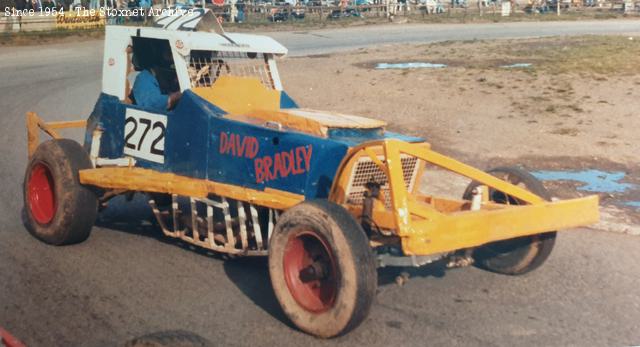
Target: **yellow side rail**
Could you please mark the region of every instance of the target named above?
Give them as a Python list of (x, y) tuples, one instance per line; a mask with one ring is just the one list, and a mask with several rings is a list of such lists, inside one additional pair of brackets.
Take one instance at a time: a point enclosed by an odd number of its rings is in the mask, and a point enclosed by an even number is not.
[(287, 209), (303, 201), (305, 196), (280, 190), (268, 188), (261, 191), (229, 184), (225, 184), (203, 179), (199, 179), (167, 173), (163, 173), (148, 169), (132, 167), (103, 167), (99, 168), (79, 170), (79, 178), (81, 183), (109, 189), (116, 189), (128, 191), (138, 191), (164, 193), (203, 198), (211, 194), (222, 196), (229, 198), (279, 210)]

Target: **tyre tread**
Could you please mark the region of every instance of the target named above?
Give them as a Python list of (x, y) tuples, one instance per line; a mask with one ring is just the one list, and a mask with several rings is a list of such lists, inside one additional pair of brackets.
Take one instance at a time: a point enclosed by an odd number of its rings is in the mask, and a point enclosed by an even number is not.
[[(88, 169), (93, 167), (88, 155), (82, 146), (75, 141), (68, 139), (55, 139), (44, 142), (38, 146), (27, 167), (23, 186), (25, 211), (24, 212), (25, 225), (27, 229), (33, 236), (46, 243), (54, 245), (64, 245), (78, 243), (87, 239), (97, 216), (98, 201), (95, 192), (89, 187), (82, 185), (79, 180), (79, 170)], [(43, 163), (49, 167), (54, 181), (54, 189), (56, 196), (56, 214), (50, 224), (45, 226), (39, 225), (29, 213), (28, 190), (27, 184), (32, 167), (39, 163)]]
[[(555, 244), (556, 233), (554, 230), (536, 235), (539, 239), (539, 248), (537, 252), (529, 262), (523, 264), (522, 260), (512, 262), (508, 265), (499, 267), (490, 262), (492, 258), (483, 255), (483, 246), (477, 247), (473, 252), (476, 266), (485, 270), (506, 275), (522, 275), (532, 271), (541, 266), (549, 256)], [(549, 201), (551, 196), (542, 183), (527, 171), (519, 167), (503, 167), (492, 168), (488, 173), (494, 173), (501, 172), (517, 176), (524, 183), (528, 190), (546, 200)], [(469, 200), (473, 189), (480, 183), (472, 182), (466, 189), (462, 198)]]

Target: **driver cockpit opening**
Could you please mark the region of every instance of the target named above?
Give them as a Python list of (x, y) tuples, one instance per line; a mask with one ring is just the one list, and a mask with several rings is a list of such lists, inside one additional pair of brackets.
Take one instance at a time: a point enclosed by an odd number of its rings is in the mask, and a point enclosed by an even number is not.
[(130, 87), (127, 96), (131, 103), (146, 108), (162, 111), (172, 109), (177, 103), (181, 94), (175, 65), (169, 41), (160, 39), (132, 37), (132, 44), (129, 50), (130, 65), (128, 70), (127, 83)]

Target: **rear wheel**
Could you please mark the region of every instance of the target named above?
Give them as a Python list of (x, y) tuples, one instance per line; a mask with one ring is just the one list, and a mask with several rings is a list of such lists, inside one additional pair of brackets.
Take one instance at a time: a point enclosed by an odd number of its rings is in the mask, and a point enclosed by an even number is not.
[(89, 188), (80, 184), (78, 174), (78, 170), (92, 168), (91, 162), (85, 150), (77, 142), (66, 139), (58, 139), (45, 142), (38, 146), (27, 167), (23, 187), (25, 225), (30, 233), (37, 238), (49, 244), (60, 245), (76, 243), (83, 241), (88, 237), (97, 215), (98, 200), (95, 193)]
[[(494, 242), (473, 249), (473, 257), (477, 266), (486, 270), (507, 275), (520, 275), (533, 270), (543, 264), (550, 254), (555, 244), (556, 232), (552, 231), (544, 233)], [(546, 200), (550, 200), (550, 195), (541, 182), (526, 171), (515, 167), (501, 167), (487, 171), (493, 175), (501, 179), (526, 189)], [(497, 190), (489, 189), (489, 200), (497, 203), (515, 205), (523, 204), (524, 202)], [(465, 191), (463, 198), (467, 200), (471, 200), (473, 189), (479, 186), (479, 182), (472, 182)]]
[(327, 201), (319, 200), (302, 203), (286, 211), (279, 219), (270, 241), (269, 260), (269, 269), (273, 288), (284, 312), (301, 330), (314, 335), (327, 338), (343, 334), (357, 327), (367, 316), (375, 295), (377, 283), (377, 273), (373, 255), (364, 230), (343, 207)]

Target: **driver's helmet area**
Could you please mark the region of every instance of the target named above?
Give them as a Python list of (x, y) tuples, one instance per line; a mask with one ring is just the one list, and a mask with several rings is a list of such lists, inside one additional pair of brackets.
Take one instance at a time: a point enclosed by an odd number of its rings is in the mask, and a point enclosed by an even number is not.
[(168, 40), (137, 37), (132, 37), (132, 44), (128, 51), (130, 64), (129, 65), (127, 77), (127, 95), (128, 101), (132, 104), (137, 104), (133, 91), (138, 74), (147, 69), (156, 79), (160, 88), (160, 92), (165, 95), (180, 91), (174, 60), (172, 54), (171, 47)]

